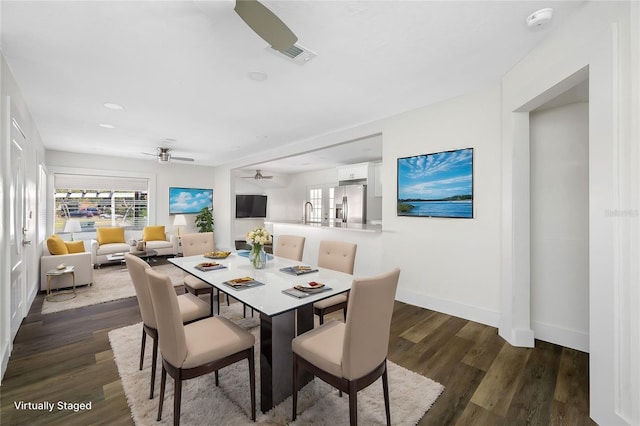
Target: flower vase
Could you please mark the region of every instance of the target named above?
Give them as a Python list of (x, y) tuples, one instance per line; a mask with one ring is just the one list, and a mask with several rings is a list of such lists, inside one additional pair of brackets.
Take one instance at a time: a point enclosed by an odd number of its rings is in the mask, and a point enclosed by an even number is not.
[(267, 258), (266, 253), (263, 246), (258, 244), (254, 244), (250, 253), (249, 258), (252, 264), (255, 269), (263, 269), (266, 264)]

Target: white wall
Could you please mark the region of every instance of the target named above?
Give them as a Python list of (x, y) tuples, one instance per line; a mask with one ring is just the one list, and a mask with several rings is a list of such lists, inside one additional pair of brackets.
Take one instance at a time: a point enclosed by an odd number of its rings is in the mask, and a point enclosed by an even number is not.
[[(383, 261), (388, 264), (402, 269), (397, 297), (404, 301), (494, 326), (498, 324), (500, 285), (500, 167), (500, 86), (494, 85), (484, 90), (385, 120), (383, 127), (383, 230)], [(474, 219), (427, 218), (396, 216), (396, 190), (397, 158), (467, 147), (474, 147)]]
[(565, 90), (573, 78), (588, 70), (589, 86), (589, 225), (590, 247), (589, 259), (590, 389), (590, 416), (599, 424), (640, 424), (640, 383), (637, 364), (639, 339), (637, 315), (640, 304), (637, 295), (638, 260), (639, 256), (637, 241), (639, 164), (637, 142), (630, 135), (637, 135), (637, 106), (633, 115), (633, 105), (637, 103), (640, 74), (638, 64), (639, 39), (638, 30), (640, 12), (638, 2), (587, 2), (567, 22), (515, 66), (503, 79), (502, 121), (503, 125), (503, 253), (501, 325), (499, 333), (511, 342), (533, 342), (533, 333), (529, 333), (529, 269), (528, 112)]
[(588, 352), (589, 348), (589, 236), (588, 103), (581, 102), (533, 112), (530, 116), (531, 250), (531, 323), (537, 339)]
[[(0, 135), (0, 198), (1, 202), (0, 215), (0, 379), (4, 374), (12, 346), (10, 327), (11, 323), (9, 253), (10, 242), (8, 233), (9, 225), (9, 188), (11, 180), (9, 163), (10, 157), (10, 117), (12, 108), (22, 119), (22, 128), (26, 137), (26, 149), (25, 188), (27, 201), (26, 209), (34, 214), (27, 224), (28, 232), (24, 239), (36, 242), (38, 233), (38, 207), (42, 201), (37, 200), (38, 166), (44, 163), (44, 150), (39, 133), (20, 90), (4, 58), (0, 53), (0, 117), (2, 133)], [(40, 248), (37, 243), (25, 247), (24, 257), (26, 276), (25, 286), (22, 290), (25, 297), (25, 311), (19, 313), (20, 318), (25, 316), (39, 288), (39, 258)]]

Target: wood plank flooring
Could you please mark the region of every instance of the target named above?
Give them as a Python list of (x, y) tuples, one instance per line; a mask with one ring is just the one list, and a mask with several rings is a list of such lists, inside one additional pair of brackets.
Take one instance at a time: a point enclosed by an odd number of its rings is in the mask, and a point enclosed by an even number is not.
[[(442, 383), (446, 389), (418, 424), (423, 425), (588, 425), (596, 424), (589, 418), (588, 354), (538, 341), (533, 349), (511, 347), (500, 338), (494, 328), (396, 301), (391, 329), (389, 360)], [(39, 314), (44, 295), (38, 295), (15, 340), (13, 353), (0, 389), (0, 425), (85, 425), (94, 424), (133, 425), (107, 336), (109, 330), (140, 322), (140, 316), (135, 298), (46, 315)], [(38, 402), (43, 401), (92, 402), (91, 411), (58, 411), (16, 410), (15, 402)], [(341, 312), (336, 312), (327, 317), (341, 319)]]

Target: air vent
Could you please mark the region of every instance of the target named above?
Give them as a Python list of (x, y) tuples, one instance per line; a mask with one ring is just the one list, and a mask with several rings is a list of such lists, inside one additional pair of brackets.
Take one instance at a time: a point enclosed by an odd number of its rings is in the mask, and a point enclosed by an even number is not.
[(279, 51), (267, 46), (266, 49), (271, 52), (277, 56), (300, 65), (304, 65), (312, 59), (317, 56), (314, 52), (298, 44), (294, 44), (293, 46), (283, 51)]
[(295, 45), (281, 52), (283, 54), (287, 56), (292, 59), (294, 59), (298, 56), (304, 52), (304, 50), (299, 47)]

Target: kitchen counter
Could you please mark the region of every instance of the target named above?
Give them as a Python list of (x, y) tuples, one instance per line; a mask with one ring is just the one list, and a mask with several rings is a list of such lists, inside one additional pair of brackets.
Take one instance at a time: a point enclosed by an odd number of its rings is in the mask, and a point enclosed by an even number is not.
[(354, 274), (360, 276), (370, 276), (381, 272), (382, 261), (381, 252), (383, 234), (381, 225), (365, 224), (344, 224), (340, 222), (309, 223), (305, 224), (301, 221), (290, 220), (266, 221), (264, 226), (274, 235), (274, 247), (280, 235), (294, 235), (306, 237), (302, 262), (311, 265), (316, 265), (319, 253), (319, 247), (320, 241), (329, 240), (349, 242), (357, 245), (356, 259), (354, 269)]
[(349, 223), (337, 222), (319, 222), (303, 223), (302, 221), (288, 220), (275, 220), (273, 221), (265, 221), (265, 226), (272, 225), (290, 225), (303, 227), (322, 228), (332, 229), (344, 231), (369, 232), (378, 233), (382, 232), (382, 225)]

